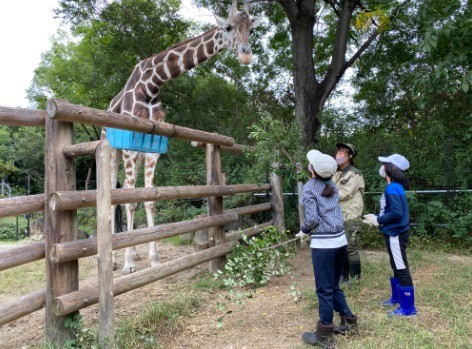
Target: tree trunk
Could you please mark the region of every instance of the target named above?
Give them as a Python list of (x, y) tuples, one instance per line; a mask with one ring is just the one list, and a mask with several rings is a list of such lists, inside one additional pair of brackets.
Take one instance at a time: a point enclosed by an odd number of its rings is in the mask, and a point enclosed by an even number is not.
[(339, 18), (330, 64), (325, 76), (321, 82), (317, 81), (313, 57), (314, 40), (313, 29), (316, 22), (317, 2), (312, 0), (291, 1), (287, 0), (279, 0), (289, 20), (291, 29), (292, 39), (294, 86), (295, 98), (295, 111), (296, 119), (300, 127), (305, 132), (304, 145), (308, 146), (316, 143), (316, 134), (320, 128), (319, 114), (323, 111), (326, 101), (349, 65), (346, 61), (346, 51), (350, 21), (354, 10), (359, 2), (355, 0), (349, 0), (341, 1), (337, 11)]

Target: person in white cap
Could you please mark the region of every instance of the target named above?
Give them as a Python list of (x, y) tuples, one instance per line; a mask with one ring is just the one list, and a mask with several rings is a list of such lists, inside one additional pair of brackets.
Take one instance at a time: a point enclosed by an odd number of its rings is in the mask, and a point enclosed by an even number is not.
[(385, 178), (387, 185), (380, 202), (380, 213), (377, 215), (371, 214), (365, 215), (364, 223), (374, 226), (379, 226), (384, 235), (392, 269), (393, 269), (394, 276), (390, 278), (391, 292), (391, 297), (387, 300), (383, 302), (383, 306), (394, 306), (399, 303), (399, 308), (388, 313), (389, 316), (409, 317), (416, 314), (414, 291), (414, 287), (408, 264), (406, 250), (409, 239), (409, 208), (406, 195), (405, 190), (409, 189), (409, 181), (405, 173), (410, 165), (408, 161), (404, 156), (398, 154), (394, 154), (387, 157), (377, 157), (382, 164), (379, 171), (380, 175)]
[(312, 176), (303, 187), (302, 196), (302, 203), (304, 208), (305, 216), (300, 232), (295, 236), (302, 237), (310, 235), (311, 240), (310, 245), (316, 288), (319, 304), (319, 319), (316, 331), (303, 333), (302, 338), (305, 343), (330, 348), (334, 345), (334, 331), (333, 316), (334, 311), (339, 313), (348, 331), (357, 332), (357, 318), (351, 311), (346, 301), (345, 296), (339, 285), (344, 259), (347, 253), (347, 241), (344, 229), (344, 222), (339, 202), (338, 190), (332, 179), (337, 170), (338, 166), (334, 158), (317, 150), (311, 150), (306, 154), (309, 162), (309, 169)]

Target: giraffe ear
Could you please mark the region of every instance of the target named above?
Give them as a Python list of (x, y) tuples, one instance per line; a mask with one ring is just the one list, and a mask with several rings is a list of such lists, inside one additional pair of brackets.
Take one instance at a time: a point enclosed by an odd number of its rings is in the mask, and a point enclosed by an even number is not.
[(214, 16), (217, 22), (218, 27), (221, 28), (225, 28), (229, 25), (228, 21), (223, 18), (216, 15)]
[(258, 26), (262, 23), (263, 17), (255, 17), (253, 18), (252, 19), (252, 28), (256, 28)]

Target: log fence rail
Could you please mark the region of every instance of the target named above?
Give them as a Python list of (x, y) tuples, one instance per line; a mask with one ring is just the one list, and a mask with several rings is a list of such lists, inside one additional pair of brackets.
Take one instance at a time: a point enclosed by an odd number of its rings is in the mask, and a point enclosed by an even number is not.
[[(46, 288), (34, 291), (15, 300), (0, 305), (0, 326), (45, 307), (45, 333), (47, 341), (60, 346), (73, 337), (73, 333), (65, 325), (66, 315), (99, 302), (99, 339), (103, 345), (114, 335), (113, 322), (113, 297), (203, 263), (209, 262), (209, 271), (216, 271), (224, 266), (225, 256), (233, 250), (235, 241), (259, 233), (271, 225), (275, 225), (280, 231), (284, 229), (283, 207), (280, 178), (272, 173), (270, 184), (247, 184), (223, 185), (222, 180), (220, 153), (224, 151), (240, 154), (249, 148), (235, 143), (233, 138), (161, 122), (156, 122), (71, 104), (65, 100), (53, 99), (48, 101), (46, 111), (0, 107), (0, 125), (42, 127), (46, 129), (45, 182), (45, 194), (0, 199), (0, 218), (43, 211), (45, 216), (45, 241), (34, 243), (0, 251), (0, 271), (31, 262), (44, 259), (46, 264)], [(192, 142), (195, 147), (206, 149), (207, 185), (125, 189), (110, 189), (109, 160), (110, 147), (107, 140), (73, 144), (73, 126), (75, 122), (105, 127), (112, 127), (176, 138)], [(154, 226), (111, 235), (111, 205), (141, 202), (192, 198), (207, 198), (209, 214), (191, 220)], [(202, 229), (209, 229), (209, 241), (199, 243), (198, 252), (128, 275), (113, 279), (111, 264), (111, 251), (179, 235)], [(94, 155), (97, 162), (97, 190), (75, 191), (75, 157)], [(272, 202), (224, 210), (222, 197), (242, 193), (272, 191)], [(97, 207), (97, 238), (77, 240), (77, 208)], [(96, 284), (78, 289), (78, 259), (98, 254), (99, 279)], [(223, 225), (237, 221), (239, 216), (264, 212), (272, 211), (272, 220), (243, 230), (224, 232)]]

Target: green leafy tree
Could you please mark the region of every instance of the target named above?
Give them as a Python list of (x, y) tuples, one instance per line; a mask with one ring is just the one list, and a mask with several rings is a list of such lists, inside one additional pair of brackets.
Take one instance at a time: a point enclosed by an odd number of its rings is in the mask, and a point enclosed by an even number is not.
[[(269, 71), (266, 76), (280, 78), (280, 69), (273, 69), (273, 65), (280, 64), (282, 69), (289, 69), (293, 76), (293, 90), (296, 120), (304, 133), (304, 146), (316, 143), (316, 136), (320, 128), (320, 116), (327, 101), (345, 74), (374, 43), (379, 34), (393, 29), (395, 25), (390, 19), (409, 4), (409, 0), (402, 2), (369, 1), (364, 4), (356, 0), (326, 1), (303, 0), (299, 1), (285, 0), (276, 0), (277, 5), (272, 2), (268, 4), (264, 1), (252, 1), (254, 13), (263, 12), (270, 20), (270, 45), (272, 56), (266, 57), (265, 66)], [(221, 8), (222, 4), (217, 1), (203, 0), (198, 3)]]

